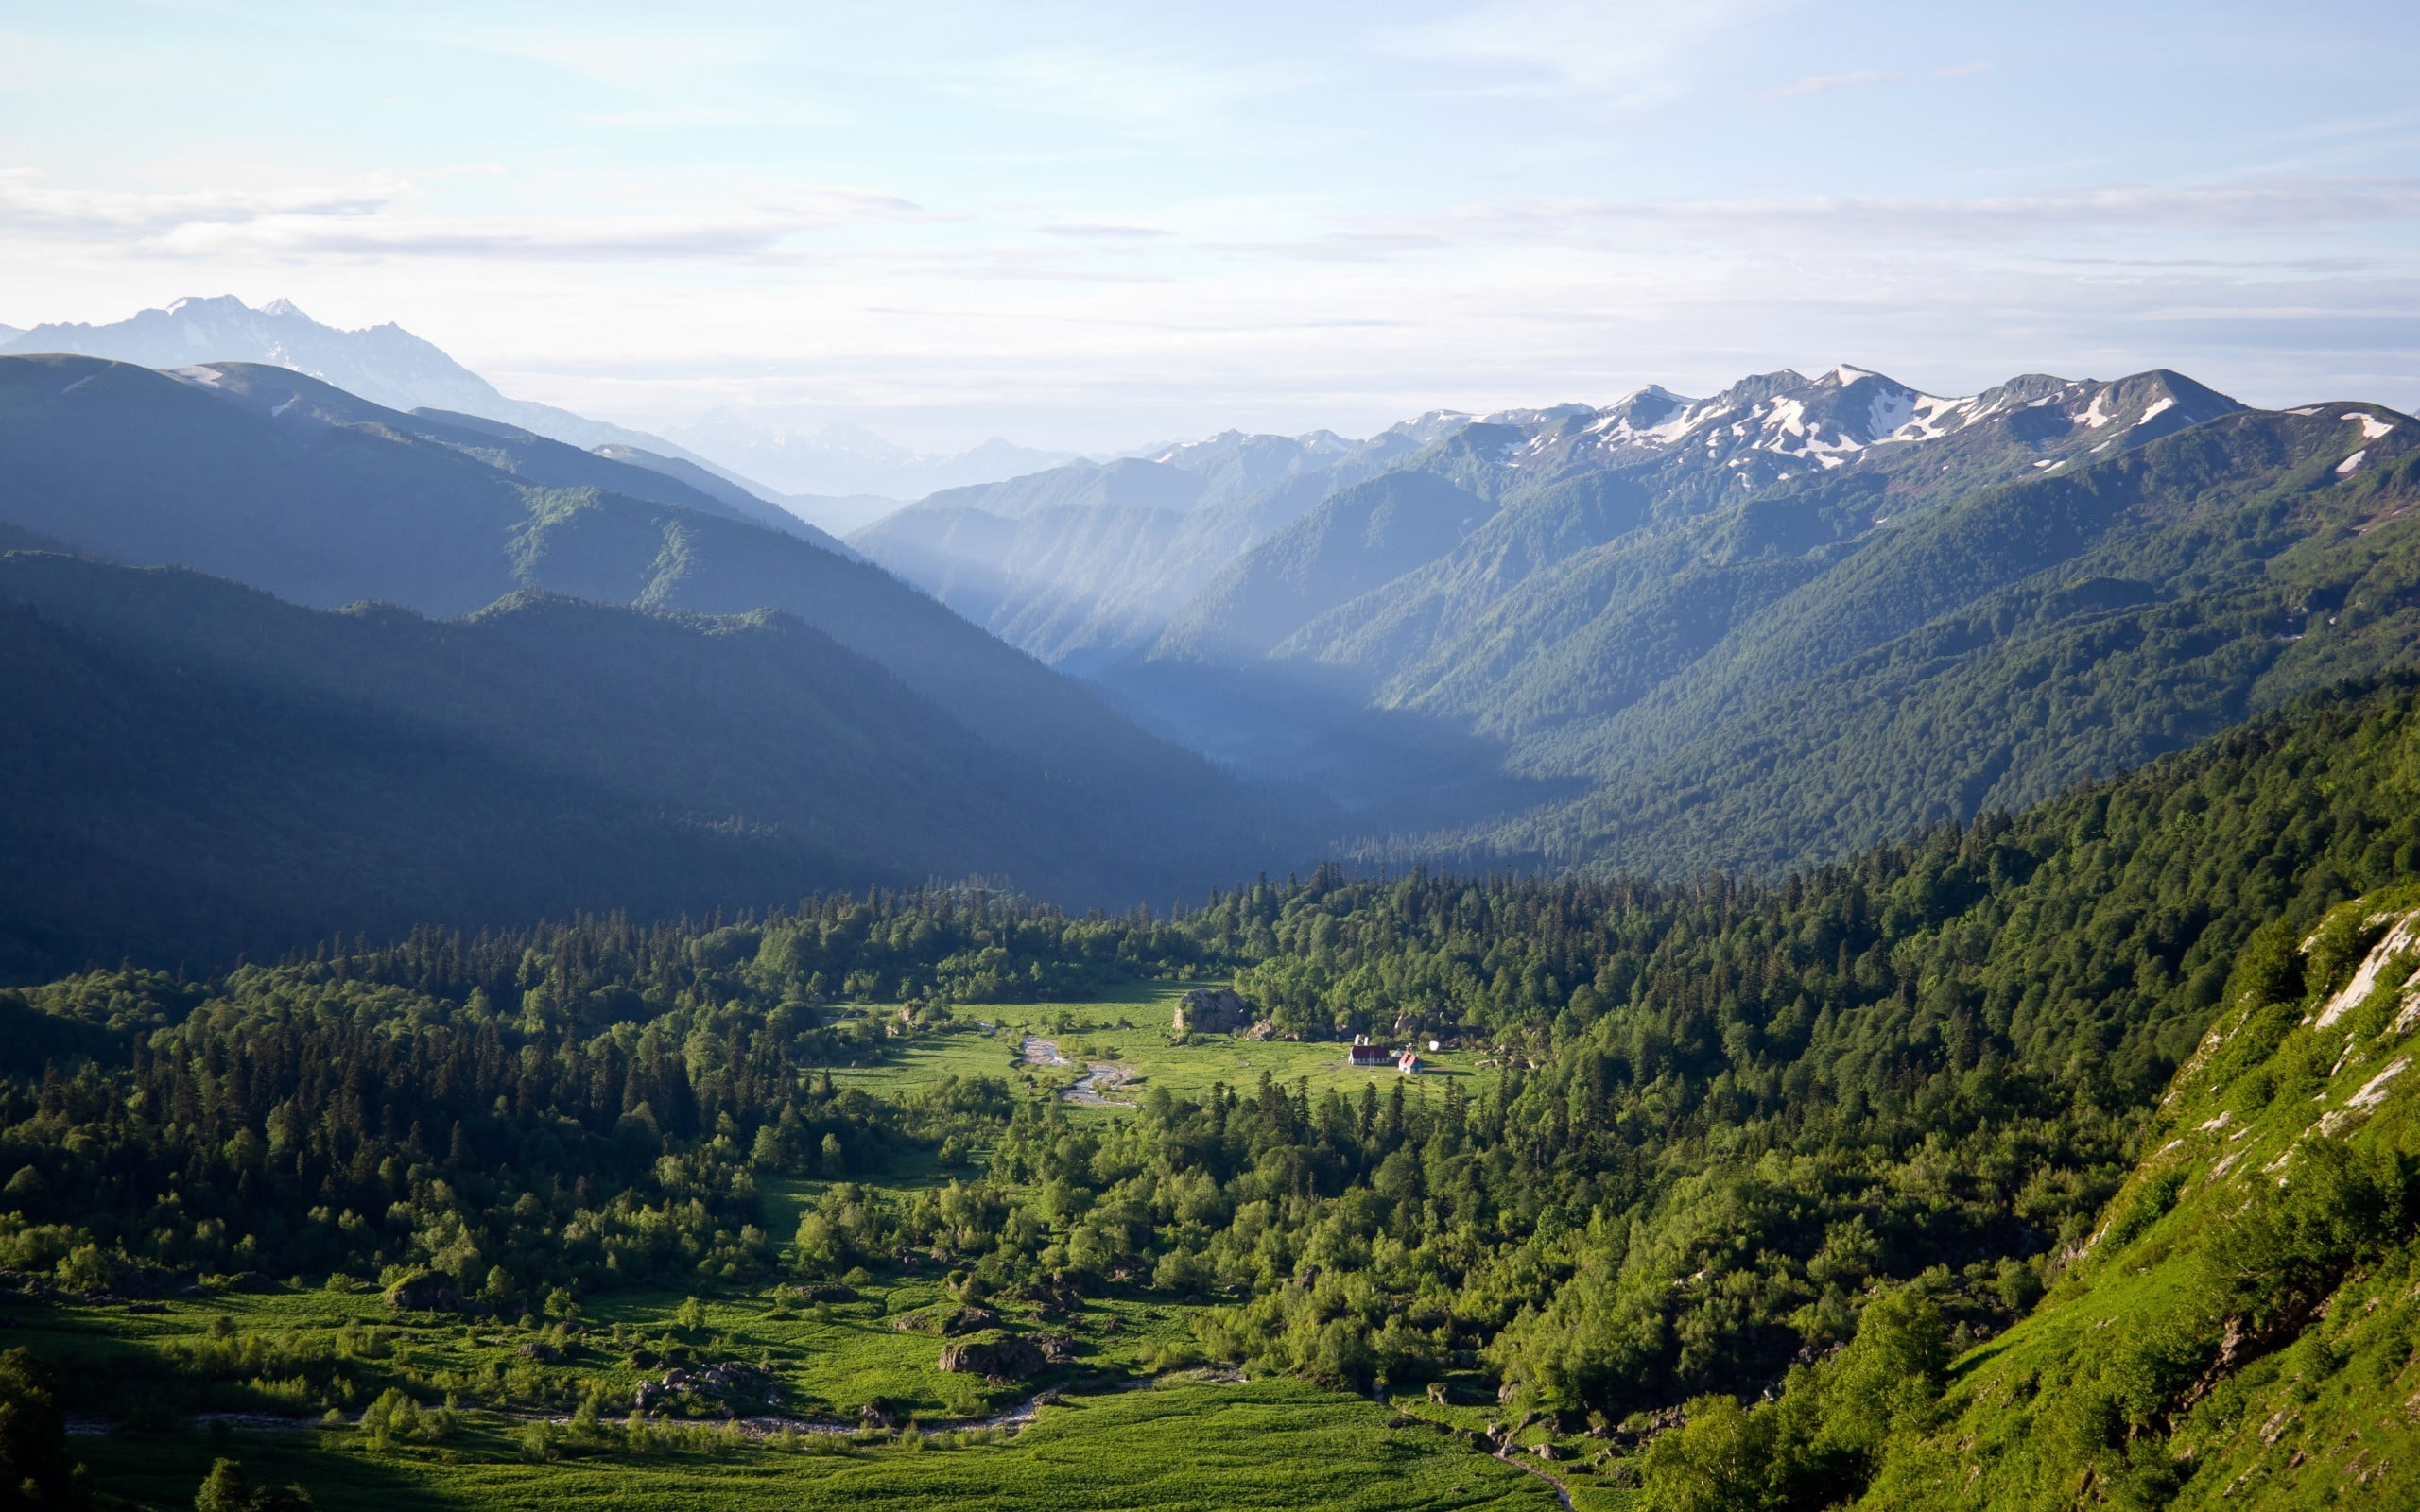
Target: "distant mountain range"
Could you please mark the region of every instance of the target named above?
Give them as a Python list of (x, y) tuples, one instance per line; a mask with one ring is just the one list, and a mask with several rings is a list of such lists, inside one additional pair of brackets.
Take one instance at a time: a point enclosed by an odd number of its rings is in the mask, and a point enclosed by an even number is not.
[[(96, 730), (137, 724), (149, 688), (199, 679), (161, 705), (160, 750), (114, 784), (63, 786), (45, 777), (59, 733), (19, 744), (6, 781), (51, 800), (20, 816), (46, 835), (130, 838), (176, 807), (187, 767), (269, 806), (302, 719), (352, 750), (392, 737), (440, 768), (489, 778), (396, 778), (374, 751), (311, 790), (331, 848), (358, 847), (365, 880), (408, 863), (429, 887), (481, 893), (458, 868), (483, 865), (474, 833), (436, 818), (397, 828), (368, 796), (347, 829), (344, 794), (417, 793), (424, 816), (489, 814), (492, 781), (537, 792), (559, 771), (595, 833), (572, 826), (494, 888), (538, 912), (612, 904), (614, 890), (583, 882), (587, 855), (605, 876), (655, 875), (658, 901), (765, 904), (811, 886), (987, 872), (1075, 902), (1167, 897), (1317, 849), (1305, 808), (1282, 806), (1130, 724), (1082, 685), (1039, 664), (838, 546), (771, 529), (675, 460), (618, 460), (474, 417), (389, 410), (282, 367), (216, 362), (167, 372), (84, 356), (0, 357), (0, 547), (71, 553), (129, 567), (173, 564), (272, 593), (303, 610), (209, 588), (188, 576), (19, 570), (17, 596), (52, 638), (0, 695), (27, 730), (49, 730), (55, 711), (90, 707)], [(154, 869), (202, 883), (246, 875), (265, 819), (175, 829), (193, 843)], [(248, 936), (306, 938), (347, 919), (427, 917), (420, 903), (381, 914), (383, 892), (313, 887), (314, 911), (263, 910)], [(414, 617), (479, 615), (509, 600), (508, 625), (464, 636)], [(382, 620), (336, 622), (305, 611), (369, 603), (401, 607)], [(95, 905), (76, 912), (92, 930), (141, 933), (142, 921)], [(722, 833), (763, 838), (717, 884)], [(202, 891), (143, 915), (199, 918)], [(532, 591), (646, 612), (547, 607)], [(199, 699), (227, 714), (216, 724), (170, 715)], [(102, 874), (95, 897), (143, 892)], [(648, 615), (757, 616), (658, 624)]]
[(1208, 448), (1284, 460), (1223, 491), (1201, 485), (1174, 455), (1106, 468), (1084, 464), (927, 500), (852, 537), (858, 549), (1044, 659), (1094, 678), (1148, 723), (1251, 774), (1308, 782), (1362, 809), (1379, 855), (1672, 871), (1794, 866), (1988, 806), (2015, 804), (2179, 747), (2317, 681), (2406, 659), (2419, 627), (2397, 586), (2415, 548), (2399, 512), (2414, 496), (2407, 419), (2365, 403), (2257, 412), (2171, 371), (2100, 383), (2028, 374), (1971, 397), (1935, 397), (1862, 369), (1761, 374), (1703, 400), (1651, 387), (1611, 405), (1425, 416), (1360, 444), (1313, 438), (1221, 438)]
[(787, 427), (722, 409), (682, 430), (689, 445), (544, 404), (507, 397), (436, 346), (392, 323), (351, 331), (324, 325), (282, 298), (254, 310), (233, 297), (188, 298), (108, 324), (48, 323), (25, 331), (0, 325), (0, 355), (74, 352), (166, 369), (199, 362), (251, 362), (289, 368), (387, 408), (406, 412), (428, 408), (490, 419), (584, 449), (624, 447), (688, 463), (826, 530), (853, 529), (896, 508), (899, 501), (953, 486), (994, 480), (1068, 461), (1069, 454), (1034, 451), (997, 440), (948, 458), (921, 456), (863, 432)]
[(585, 449), (609, 442), (640, 447), (659, 454), (677, 455), (680, 450), (665, 439), (547, 405), (508, 398), (437, 347), (392, 323), (350, 332), (324, 325), (282, 298), (254, 310), (233, 296), (178, 299), (164, 308), (147, 309), (125, 320), (105, 324), (48, 323), (11, 335), (0, 347), (0, 355), (73, 352), (166, 369), (196, 362), (244, 361), (289, 368), (391, 410), (408, 411), (424, 407), (485, 417)]

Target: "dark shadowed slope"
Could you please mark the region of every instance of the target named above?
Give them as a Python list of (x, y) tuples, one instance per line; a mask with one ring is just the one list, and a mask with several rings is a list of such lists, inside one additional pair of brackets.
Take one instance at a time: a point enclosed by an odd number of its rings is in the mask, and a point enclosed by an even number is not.
[(614, 608), (523, 592), (465, 620), (439, 623), (392, 606), (308, 610), (205, 575), (18, 552), (0, 557), (0, 784), (16, 797), (0, 819), (0, 963), (19, 972), (120, 955), (199, 965), (241, 950), (275, 952), (335, 932), (396, 933), (423, 920), (475, 926), (592, 908), (648, 913), (769, 905), (814, 889), (988, 874), (1083, 902), (1119, 903), (1208, 882), (1196, 840), (1148, 814), (1098, 805), (1080, 784), (998, 754), (888, 673), (790, 617), (765, 612), (728, 620)]

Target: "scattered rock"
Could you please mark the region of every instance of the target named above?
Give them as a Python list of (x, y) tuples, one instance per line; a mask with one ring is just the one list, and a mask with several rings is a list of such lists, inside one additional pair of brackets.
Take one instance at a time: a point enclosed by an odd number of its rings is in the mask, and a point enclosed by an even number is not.
[(769, 1402), (779, 1399), (779, 1387), (762, 1369), (731, 1361), (703, 1365), (694, 1371), (673, 1368), (657, 1381), (640, 1383), (634, 1397), (634, 1405), (644, 1411), (660, 1402), (683, 1395), (721, 1403)]
[(1531, 1452), (1539, 1460), (1547, 1462), (1554, 1462), (1564, 1457), (1557, 1446), (1550, 1442), (1541, 1442), (1531, 1447)]
[(550, 1364), (559, 1362), (562, 1356), (562, 1351), (550, 1343), (543, 1340), (530, 1340), (521, 1344), (516, 1352), (522, 1358)]
[(1081, 1308), (1082, 1294), (1072, 1286), (1028, 1282), (1012, 1285), (999, 1294), (1005, 1300), (1028, 1304), (1039, 1317), (1059, 1318), (1072, 1315)]
[(960, 1306), (957, 1307), (927, 1309), (903, 1315), (893, 1321), (892, 1327), (897, 1331), (925, 1332), (951, 1336), (972, 1333), (994, 1327), (999, 1321), (995, 1314), (985, 1308)]
[(1439, 1405), (1450, 1405), (1451, 1394), (1446, 1383), (1443, 1382), (1437, 1382), (1429, 1384), (1427, 1388), (1427, 1399), (1431, 1403)]

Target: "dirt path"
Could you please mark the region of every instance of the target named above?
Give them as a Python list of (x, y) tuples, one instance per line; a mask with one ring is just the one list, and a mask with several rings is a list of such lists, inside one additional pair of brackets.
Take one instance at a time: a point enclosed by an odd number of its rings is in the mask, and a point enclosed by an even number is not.
[[(1492, 1454), (1498, 1460), (1546, 1482), (1567, 1512), (1576, 1512), (1575, 1504), (1566, 1484), (1559, 1477), (1525, 1457), (1517, 1450), (1508, 1447)], [(1450, 1435), (1456, 1432), (1451, 1425), (1397, 1407), (1404, 1417), (1414, 1418)]]
[(1576, 1512), (1575, 1504), (1565, 1483), (1547, 1470), (1521, 1458), (1514, 1452), (1509, 1451), (1498, 1453), (1495, 1457), (1544, 1481), (1551, 1487), (1562, 1505), (1569, 1512)]

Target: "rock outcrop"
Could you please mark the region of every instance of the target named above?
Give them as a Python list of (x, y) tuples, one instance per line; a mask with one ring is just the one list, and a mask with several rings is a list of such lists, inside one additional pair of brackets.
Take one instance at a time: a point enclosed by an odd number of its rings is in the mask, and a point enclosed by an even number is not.
[(988, 1309), (969, 1306), (926, 1308), (893, 1319), (892, 1327), (895, 1331), (923, 1332), (952, 1336), (972, 1333), (994, 1327), (998, 1321), (997, 1315)]
[(976, 1374), (1005, 1381), (1024, 1379), (1039, 1372), (1048, 1362), (1045, 1349), (1032, 1338), (1003, 1334), (954, 1340), (942, 1348), (937, 1367), (945, 1372)]
[(1252, 1006), (1231, 988), (1197, 988), (1184, 993), (1173, 1014), (1172, 1031), (1179, 1036), (1192, 1033), (1234, 1033), (1247, 1028), (1254, 1021)]
[(383, 1293), (383, 1299), (389, 1307), (404, 1311), (429, 1311), (451, 1310), (459, 1304), (459, 1294), (451, 1279), (441, 1273), (419, 1272), (397, 1280)]

